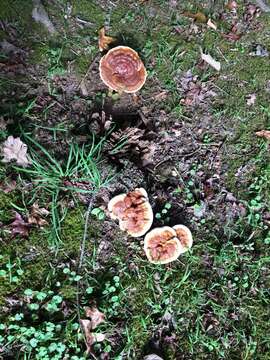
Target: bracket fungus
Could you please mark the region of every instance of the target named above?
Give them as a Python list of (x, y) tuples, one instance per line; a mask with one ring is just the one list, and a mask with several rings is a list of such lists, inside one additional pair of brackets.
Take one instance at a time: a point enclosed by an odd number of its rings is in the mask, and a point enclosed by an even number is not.
[(172, 228), (168, 226), (153, 229), (145, 236), (144, 243), (144, 250), (148, 259), (151, 263), (158, 264), (164, 264), (169, 263), (177, 259), (179, 255), (187, 251), (192, 245), (192, 236), (190, 230), (186, 226), (182, 225), (177, 225)]
[(99, 68), (100, 76), (102, 80), (110, 89), (118, 92), (135, 93), (141, 89), (145, 82), (147, 75), (144, 65), (137, 52), (129, 47), (123, 46), (118, 46), (108, 51), (107, 54), (102, 57), (100, 61)]
[(139, 237), (144, 235), (150, 228), (152, 224), (153, 220), (153, 212), (150, 204), (148, 198), (147, 192), (142, 188), (136, 188), (135, 190), (130, 192), (126, 194), (122, 194), (118, 195), (111, 199), (108, 205), (108, 208), (111, 218), (119, 221), (119, 225), (121, 230), (126, 231), (130, 236), (135, 237)]
[(184, 225), (176, 225), (172, 227), (176, 232), (178, 238), (181, 244), (183, 249), (182, 253), (186, 252), (187, 251), (191, 248), (193, 243), (193, 239), (191, 231)]

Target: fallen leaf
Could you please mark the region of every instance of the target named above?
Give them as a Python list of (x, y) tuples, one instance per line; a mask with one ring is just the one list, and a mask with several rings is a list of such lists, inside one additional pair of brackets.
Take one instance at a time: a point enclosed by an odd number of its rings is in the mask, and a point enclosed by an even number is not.
[(49, 224), (48, 223), (43, 217), (45, 217), (49, 215), (49, 211), (44, 208), (39, 208), (39, 205), (36, 203), (32, 204), (31, 213), (28, 218), (28, 223), (34, 225), (41, 227)]
[(207, 24), (207, 26), (213, 29), (213, 30), (217, 30), (217, 27), (215, 23), (213, 23), (211, 19), (208, 19)]
[(254, 92), (253, 94), (249, 94), (247, 100), (247, 105), (250, 106), (254, 105), (256, 100), (256, 95)]
[(101, 51), (108, 50), (110, 44), (112, 44), (116, 39), (112, 37), (108, 36), (105, 35), (105, 29), (104, 27), (100, 29), (99, 34), (99, 41), (98, 39), (99, 46), (99, 50)]
[(12, 235), (14, 236), (19, 235), (23, 237), (28, 237), (29, 235), (29, 228), (31, 225), (25, 221), (19, 213), (15, 211), (15, 220), (10, 224), (12, 231)]
[(204, 54), (201, 50), (201, 58), (216, 70), (220, 72), (221, 66), (220, 62), (216, 61), (211, 55), (207, 54)]
[(20, 139), (21, 138), (14, 138), (13, 136), (9, 136), (5, 142), (3, 144), (2, 153), (3, 159), (2, 161), (6, 163), (10, 162), (13, 160), (15, 160), (17, 164), (22, 166), (25, 167), (29, 165), (30, 161), (27, 156), (27, 145), (23, 143)]
[(92, 333), (91, 330), (92, 330), (91, 325), (91, 321), (86, 319), (81, 319), (80, 321), (81, 327), (83, 330), (85, 337), (85, 342), (87, 350), (86, 349), (87, 353), (88, 354), (92, 353), (92, 345), (97, 342), (101, 342), (105, 340), (106, 337), (105, 334), (99, 333)]
[(256, 134), (258, 137), (262, 137), (268, 140), (270, 140), (270, 130), (263, 130), (256, 132)]
[(95, 329), (100, 323), (104, 322), (105, 316), (102, 312), (101, 312), (95, 307), (89, 308), (91, 307), (86, 307), (85, 310), (85, 315), (91, 319), (91, 329)]
[(188, 12), (190, 11), (186, 11), (182, 14), (187, 17), (192, 18), (197, 22), (202, 23), (207, 23), (207, 19), (206, 15), (201, 12), (194, 13)]

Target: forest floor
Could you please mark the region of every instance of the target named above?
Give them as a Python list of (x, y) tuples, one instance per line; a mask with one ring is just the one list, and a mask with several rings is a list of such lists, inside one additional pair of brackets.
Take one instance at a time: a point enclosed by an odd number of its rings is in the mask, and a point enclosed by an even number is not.
[[(270, 77), (269, 64), (270, 42), (270, 8), (243, 1), (203, 1), (148, 0), (143, 1), (105, 0), (43, 0), (43, 10), (35, 0), (2, 0), (0, 7), (1, 84), (0, 121), (0, 144), (2, 151), (8, 136), (18, 138), (27, 145), (28, 167), (23, 167), (13, 162), (0, 162), (0, 359), (133, 359), (142, 359), (148, 354), (158, 354), (163, 360), (199, 359), (270, 359), (270, 250), (270, 185), (269, 142), (265, 136), (257, 136), (256, 132), (270, 129)], [(153, 226), (184, 224), (192, 230), (194, 241), (192, 249), (168, 265), (152, 265), (143, 252), (143, 238), (132, 238), (119, 230), (119, 226), (107, 216), (107, 203), (113, 196), (132, 190), (137, 187), (146, 188), (155, 216)], [(108, 35), (116, 37), (120, 44), (127, 45), (139, 52), (148, 72), (147, 80), (136, 101), (128, 94), (110, 96), (99, 76), (98, 67), (101, 56), (98, 47), (98, 30), (104, 26)], [(222, 65), (219, 72), (201, 59), (201, 51), (211, 56)], [(43, 20), (43, 24), (33, 20), (33, 8)], [(90, 321), (91, 314), (96, 317), (96, 329)]]

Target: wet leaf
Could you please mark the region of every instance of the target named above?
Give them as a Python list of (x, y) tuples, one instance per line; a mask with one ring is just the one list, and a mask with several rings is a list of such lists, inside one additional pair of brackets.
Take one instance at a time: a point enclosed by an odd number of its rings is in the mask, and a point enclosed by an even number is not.
[(105, 315), (101, 312), (95, 307), (89, 307), (85, 308), (85, 315), (89, 318), (91, 319), (91, 329), (95, 329), (99, 324), (105, 321)]
[(27, 145), (23, 143), (20, 139), (21, 138), (14, 138), (13, 136), (9, 136), (5, 142), (3, 144), (2, 150), (3, 162), (7, 163), (12, 161), (15, 160), (17, 164), (22, 166), (25, 167), (29, 165), (30, 164), (30, 160), (28, 159), (27, 152)]
[(104, 27), (100, 29), (99, 34), (99, 41), (98, 39), (99, 46), (99, 50), (101, 51), (108, 50), (110, 44), (112, 44), (116, 39), (112, 37), (108, 36), (105, 35), (105, 29)]
[(259, 137), (262, 137), (266, 139), (266, 140), (270, 140), (270, 130), (262, 130), (257, 132), (256, 131), (256, 135)]
[(12, 235), (14, 236), (19, 235), (26, 238), (29, 236), (29, 228), (31, 225), (23, 219), (21, 215), (17, 212), (15, 212), (15, 220), (10, 224), (12, 231)]
[(204, 54), (202, 51), (201, 54), (201, 58), (217, 71), (220, 71), (221, 67), (221, 66), (220, 62), (216, 61), (210, 54)]

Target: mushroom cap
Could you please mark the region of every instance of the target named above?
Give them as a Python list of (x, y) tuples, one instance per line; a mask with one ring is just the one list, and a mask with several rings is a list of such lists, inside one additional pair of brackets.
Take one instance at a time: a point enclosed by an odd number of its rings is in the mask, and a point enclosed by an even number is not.
[(177, 237), (179, 240), (182, 246), (183, 251), (181, 252), (183, 253), (187, 251), (191, 248), (193, 243), (193, 239), (191, 231), (190, 232), (189, 228), (184, 225), (176, 225), (172, 228), (176, 231)]
[(120, 194), (111, 199), (108, 204), (108, 208), (110, 215), (111, 219), (116, 220), (117, 220), (119, 215), (125, 208), (124, 200), (126, 196), (126, 194)]
[(150, 228), (152, 224), (153, 220), (153, 212), (150, 204), (148, 200), (147, 192), (142, 188), (136, 188), (135, 190), (130, 192), (126, 194), (121, 194), (111, 199), (108, 205), (108, 209), (110, 213), (111, 219), (118, 219), (119, 223), (120, 229), (127, 232), (130, 236), (135, 237), (139, 237), (145, 234)]
[(148, 259), (151, 263), (158, 264), (165, 264), (176, 260), (183, 251), (183, 247), (177, 237), (176, 231), (172, 228), (168, 226), (165, 226), (160, 228), (156, 228), (152, 230), (145, 236), (144, 241), (144, 250)]
[(108, 53), (102, 57), (100, 61), (99, 68), (100, 76), (103, 82), (111, 89), (117, 91), (129, 93), (135, 93), (144, 85), (147, 75), (146, 69), (137, 52), (129, 47), (123, 46), (118, 46), (106, 52)]

